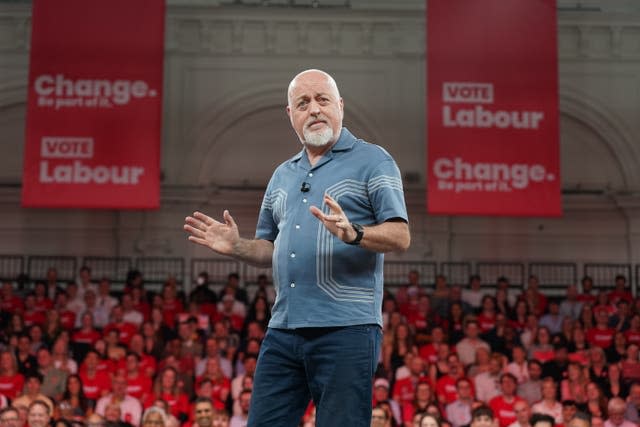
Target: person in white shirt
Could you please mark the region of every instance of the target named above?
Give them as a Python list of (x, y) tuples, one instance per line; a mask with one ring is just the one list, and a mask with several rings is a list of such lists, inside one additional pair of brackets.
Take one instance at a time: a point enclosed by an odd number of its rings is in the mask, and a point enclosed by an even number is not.
[(487, 403), (493, 398), (501, 394), (500, 385), (500, 376), (502, 372), (503, 364), (503, 355), (494, 352), (491, 357), (489, 365), (489, 371), (478, 374), (475, 378), (475, 382), (476, 398), (481, 401)]
[(481, 277), (478, 275), (472, 275), (469, 279), (469, 285), (468, 289), (463, 289), (461, 299), (475, 310), (479, 310), (481, 306), (482, 299), (485, 294), (485, 292), (481, 290)]
[(514, 375), (518, 381), (518, 384), (522, 384), (529, 380), (528, 364), (526, 356), (526, 352), (523, 347), (518, 345), (513, 348), (512, 353), (512, 357), (513, 361), (508, 364), (505, 371)]
[(446, 419), (451, 423), (452, 427), (461, 427), (471, 423), (471, 414), (474, 403), (471, 384), (470, 380), (464, 377), (458, 379), (456, 382), (456, 387), (458, 398), (454, 401), (445, 406)]
[(478, 337), (480, 331), (478, 322), (474, 319), (466, 321), (465, 330), (465, 338), (456, 344), (456, 350), (463, 365), (467, 367), (475, 362), (476, 356), (476, 349), (482, 347), (490, 351), (490, 346), (484, 341)]
[(103, 307), (107, 313), (110, 313), (112, 308), (118, 305), (118, 300), (110, 295), (110, 282), (108, 278), (103, 278), (99, 283), (96, 298), (96, 305), (99, 307)]
[(97, 402), (95, 412), (99, 415), (104, 416), (107, 406), (113, 404), (118, 404), (121, 412), (121, 421), (128, 422), (134, 426), (139, 426), (140, 424), (142, 412), (142, 406), (138, 399), (126, 394), (127, 384), (126, 378), (121, 374), (116, 374), (112, 380), (112, 392), (101, 398)]
[[(123, 321), (129, 323), (136, 325), (138, 327), (143, 323), (144, 319), (142, 313), (134, 308), (133, 304), (133, 300), (130, 294), (123, 294), (122, 299)], [(117, 306), (117, 300), (116, 303)]]
[(232, 417), (229, 424), (229, 427), (247, 427), (249, 409), (252, 391), (248, 389), (244, 389), (240, 394), (239, 398), (239, 402), (241, 410), (241, 413)]
[(542, 400), (532, 406), (532, 412), (535, 413), (545, 414), (551, 416), (554, 420), (556, 424), (562, 424), (563, 420), (562, 411), (562, 404), (556, 400), (557, 390), (557, 386), (554, 380), (550, 377), (543, 378), (542, 387)]
[(626, 419), (625, 420), (625, 415), (626, 405), (625, 401), (620, 398), (616, 397), (611, 399), (608, 404), (608, 419), (604, 422), (604, 427), (637, 427), (637, 424)]
[(531, 409), (529, 404), (525, 401), (519, 401), (514, 404), (514, 411), (516, 415), (516, 421), (507, 427), (530, 427), (529, 421), (531, 414)]

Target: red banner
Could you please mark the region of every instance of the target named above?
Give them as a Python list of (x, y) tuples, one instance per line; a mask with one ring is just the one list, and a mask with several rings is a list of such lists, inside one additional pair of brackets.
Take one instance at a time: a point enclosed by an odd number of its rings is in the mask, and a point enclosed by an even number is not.
[(22, 189), (22, 205), (29, 207), (138, 208), (157, 208), (159, 204), (160, 157), (165, 7), (163, 0), (34, 0), (33, 5), (25, 156)]
[(558, 90), (556, 0), (429, 0), (427, 12), (428, 163), (428, 212), (437, 214), (502, 215), (525, 216), (561, 216), (561, 187), (559, 164)]

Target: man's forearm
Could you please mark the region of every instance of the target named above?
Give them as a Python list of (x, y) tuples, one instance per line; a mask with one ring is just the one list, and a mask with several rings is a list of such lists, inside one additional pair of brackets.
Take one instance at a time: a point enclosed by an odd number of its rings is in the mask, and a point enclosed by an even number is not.
[(408, 224), (403, 221), (388, 221), (377, 225), (369, 226), (364, 226), (364, 235), (362, 240), (359, 245), (368, 250), (381, 253), (392, 252), (404, 252), (409, 248), (410, 242), (410, 234)]
[(259, 239), (247, 239), (241, 238), (233, 247), (233, 253), (230, 255), (234, 258), (257, 267), (269, 268), (272, 264), (272, 258), (274, 247), (271, 241)]

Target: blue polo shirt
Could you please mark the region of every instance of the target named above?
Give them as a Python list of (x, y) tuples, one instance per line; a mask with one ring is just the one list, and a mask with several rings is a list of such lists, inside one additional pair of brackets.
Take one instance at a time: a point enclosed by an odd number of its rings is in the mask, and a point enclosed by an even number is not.
[[(331, 234), (308, 208), (313, 205), (329, 213), (329, 209), (323, 202), (323, 196), (326, 192), (338, 202), (351, 222), (367, 225), (379, 224), (393, 218), (408, 219), (399, 169), (391, 156), (382, 148), (355, 137), (344, 127), (336, 144), (312, 167), (304, 150), (280, 165), (275, 171), (269, 183), (263, 200), (257, 225), (256, 238), (274, 241), (274, 250), (272, 263), (274, 284), (277, 294), (269, 326), (273, 328), (287, 328), (345, 326), (359, 324), (382, 324), (381, 310), (383, 286), (383, 254), (346, 244)], [(304, 182), (308, 191), (300, 191)]]

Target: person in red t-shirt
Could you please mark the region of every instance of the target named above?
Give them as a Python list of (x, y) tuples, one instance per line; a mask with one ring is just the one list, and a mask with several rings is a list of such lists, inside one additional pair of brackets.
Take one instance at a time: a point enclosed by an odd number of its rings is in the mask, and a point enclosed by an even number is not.
[(103, 335), (106, 336), (113, 329), (119, 330), (119, 341), (127, 347), (132, 336), (137, 332), (138, 328), (134, 324), (126, 322), (122, 319), (124, 314), (121, 306), (119, 305), (112, 308), (110, 319), (110, 323), (106, 325), (103, 331)]
[(419, 355), (422, 359), (430, 364), (436, 363), (438, 359), (438, 348), (440, 344), (444, 343), (445, 336), (443, 330), (443, 328), (439, 326), (435, 326), (431, 331), (431, 339), (429, 344), (424, 345), (419, 348)]
[(151, 407), (158, 398), (168, 403), (170, 413), (182, 422), (188, 420), (189, 404), (187, 395), (182, 391), (178, 385), (178, 375), (176, 370), (171, 367), (166, 367), (159, 374), (154, 384), (153, 392), (145, 402), (145, 408)]
[(632, 344), (636, 344), (640, 345), (640, 314), (634, 314), (630, 320), (630, 325), (629, 329), (625, 332), (625, 336), (627, 343)]
[(444, 406), (454, 401), (458, 398), (457, 394), (456, 381), (464, 376), (464, 368), (457, 354), (451, 354), (447, 357), (449, 368), (449, 372), (438, 379), (436, 385), (436, 393), (439, 403)]
[(525, 401), (516, 395), (517, 379), (511, 373), (503, 373), (500, 378), (502, 394), (491, 399), (488, 406), (493, 410), (496, 418), (499, 422), (499, 427), (507, 427), (516, 421), (516, 416), (514, 406), (516, 402)]
[(81, 369), (79, 375), (82, 381), (83, 389), (85, 395), (88, 399), (95, 400), (108, 394), (111, 390), (111, 380), (108, 373), (103, 371), (98, 370), (99, 356), (98, 352), (92, 349), (87, 352), (83, 365), (84, 369)]
[(529, 276), (527, 288), (522, 297), (528, 304), (529, 311), (537, 316), (541, 316), (546, 310), (547, 304), (547, 300), (545, 296), (539, 291), (539, 281), (536, 275)]
[(65, 290), (61, 290), (55, 295), (54, 308), (58, 312), (60, 319), (60, 324), (65, 330), (70, 331), (74, 329), (76, 320), (76, 313), (68, 309), (67, 305), (68, 303), (68, 295)]
[(613, 341), (615, 330), (608, 327), (609, 316), (606, 309), (601, 308), (595, 312), (596, 326), (587, 331), (587, 340), (591, 346), (597, 346), (601, 348), (606, 349), (610, 347)]
[(216, 407), (224, 406), (224, 404), (228, 399), (231, 388), (231, 382), (229, 378), (225, 377), (221, 369), (217, 358), (209, 358), (206, 363), (205, 372), (200, 376), (196, 378), (196, 387), (198, 387), (203, 380), (210, 380), (212, 385), (212, 394), (209, 396)]
[(392, 395), (394, 400), (398, 402), (401, 406), (406, 403), (410, 403), (414, 398), (416, 385), (421, 381), (428, 380), (428, 377), (425, 372), (425, 365), (423, 360), (419, 357), (414, 355), (409, 362), (409, 369), (410, 375), (405, 378), (399, 379), (395, 382)]
[(22, 311), (24, 307), (23, 303), (21, 298), (13, 294), (13, 287), (12, 283), (8, 282), (4, 282), (2, 286), (2, 293), (0, 299), (0, 309), (4, 312), (8, 312), (14, 314)]
[(98, 340), (102, 338), (102, 334), (98, 330), (94, 328), (93, 321), (93, 315), (89, 312), (84, 312), (81, 318), (81, 328), (74, 332), (72, 336), (72, 340), (73, 342), (86, 344), (92, 347)]
[(48, 297), (47, 292), (47, 288), (46, 283), (41, 281), (36, 281), (34, 290), (35, 298), (35, 304), (36, 310), (45, 313), (53, 308), (53, 301)]
[(402, 418), (405, 420), (412, 420), (415, 413), (418, 412), (425, 412), (430, 404), (436, 404), (430, 384), (426, 381), (420, 381), (416, 386), (413, 399), (409, 402), (405, 402), (402, 406)]
[(0, 352), (0, 393), (10, 399), (13, 399), (17, 396), (22, 393), (24, 382), (25, 380), (23, 375), (18, 372), (17, 362), (12, 352), (8, 350)]
[(626, 277), (622, 275), (617, 275), (615, 278), (615, 289), (608, 294), (609, 300), (611, 304), (616, 305), (618, 301), (622, 300), (627, 301), (630, 305), (633, 301), (632, 293), (628, 290), (626, 285), (627, 281)]
[(129, 348), (130, 352), (134, 353), (138, 356), (139, 360), (139, 368), (143, 374), (150, 378), (154, 376), (156, 372), (157, 366), (157, 362), (155, 357), (144, 352), (144, 339), (142, 335), (137, 333), (132, 336), (129, 344)]
[(149, 395), (152, 387), (152, 382), (149, 376), (145, 375), (140, 368), (140, 358), (136, 353), (130, 352), (126, 354), (124, 371), (126, 376), (127, 386), (127, 394), (139, 399), (141, 402), (145, 402)]
[(578, 295), (577, 299), (581, 302), (591, 304), (595, 303), (597, 298), (596, 296), (592, 294), (593, 286), (593, 279), (588, 276), (584, 276), (581, 281), (582, 290), (582, 294)]
[(22, 314), (25, 326), (29, 327), (30, 326), (36, 324), (41, 326), (45, 324), (46, 318), (45, 313), (36, 307), (36, 299), (35, 294), (31, 293), (25, 297), (23, 314)]
[(163, 288), (162, 295), (163, 304), (162, 305), (164, 320), (169, 327), (174, 328), (175, 326), (176, 315), (184, 311), (183, 303), (177, 298), (177, 292), (175, 283), (171, 282), (166, 282)]

